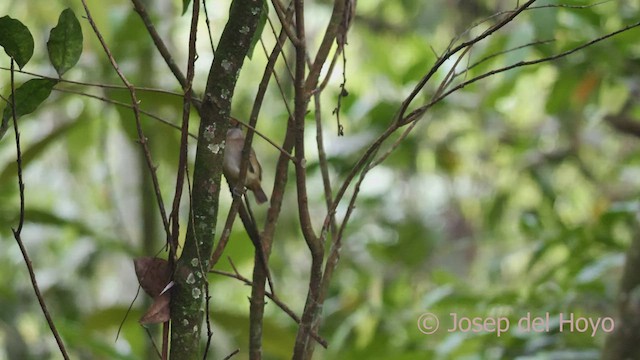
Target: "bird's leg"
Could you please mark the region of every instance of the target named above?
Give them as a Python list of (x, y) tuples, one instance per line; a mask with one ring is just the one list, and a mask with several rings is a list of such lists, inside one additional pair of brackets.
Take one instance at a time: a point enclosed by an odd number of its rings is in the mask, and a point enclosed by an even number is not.
[(243, 186), (236, 186), (230, 185), (232, 195), (234, 198), (241, 197), (246, 194), (247, 189)]

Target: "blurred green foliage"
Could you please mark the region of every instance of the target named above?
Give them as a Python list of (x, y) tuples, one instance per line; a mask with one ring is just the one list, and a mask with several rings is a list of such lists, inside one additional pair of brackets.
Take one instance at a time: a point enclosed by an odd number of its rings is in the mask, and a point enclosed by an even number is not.
[[(323, 312), (321, 334), (330, 344), (328, 351), (317, 347), (317, 359), (597, 359), (607, 334), (560, 331), (559, 314), (596, 318), (616, 315), (615, 300), (626, 248), (637, 233), (640, 152), (636, 139), (614, 130), (603, 118), (619, 112), (638, 84), (638, 33), (635, 29), (553, 62), (515, 69), (467, 86), (431, 109), (402, 145), (367, 177), (346, 235), (340, 263)], [(127, 316), (127, 310), (138, 290), (131, 259), (163, 249), (164, 238), (156, 222), (155, 235), (142, 223), (145, 213), (157, 217), (156, 203), (144, 201), (146, 167), (140, 157), (130, 110), (81, 95), (57, 91), (61, 88), (129, 102), (126, 91), (71, 84), (64, 84), (33, 114), (21, 118), (27, 209), (23, 235), (51, 313), (75, 359), (154, 359), (146, 331), (136, 322), (146, 309), (140, 295)], [(405, 97), (458, 33), (462, 42), (488, 28), (490, 21), (464, 33), (465, 28), (496, 12), (513, 8), (517, 1), (389, 1), (360, 1), (346, 50), (348, 96), (341, 105), (345, 137), (336, 137), (337, 125), (331, 113), (336, 106), (341, 76), (333, 78), (323, 96), (326, 147), (333, 184), (339, 184), (370, 141), (385, 129)], [(457, 77), (459, 82), (499, 67), (562, 52), (638, 20), (639, 3), (621, 0), (613, 2), (569, 1), (578, 7), (545, 8), (527, 11), (506, 28), (476, 45), (462, 67), (490, 57)], [(0, 143), (0, 287), (0, 359), (56, 359), (59, 355), (33, 294), (24, 263), (9, 229), (17, 224), (19, 206), (13, 137), (7, 135)], [(127, 1), (104, 2), (87, 1), (120, 66), (135, 85), (181, 91), (154, 49), (140, 21)], [(272, 254), (271, 269), (281, 298), (298, 314), (305, 303), (310, 258), (298, 228), (295, 191), (290, 183)], [(212, 359), (242, 349), (233, 359), (247, 359), (249, 288), (237, 280), (211, 275)], [(56, 77), (45, 52), (46, 37), (66, 3), (25, 1), (0, 3), (0, 12), (21, 20), (35, 36), (35, 54), (24, 70)], [(180, 133), (145, 116), (143, 127), (151, 145), (165, 202), (172, 198)], [(79, 63), (65, 74), (65, 79), (104, 84), (119, 84), (87, 22), (81, 19), (85, 46)], [(185, 62), (189, 19), (180, 16), (183, 1), (150, 2), (149, 10), (180, 65)], [(288, 359), (297, 325), (271, 302), (265, 316), (264, 359)], [(260, 46), (242, 71), (234, 103), (235, 116), (246, 117), (266, 60)], [(257, 128), (281, 143), (288, 113), (272, 80)], [(513, 328), (499, 337), (490, 332), (450, 332), (450, 312), (469, 317), (508, 317)], [(140, 107), (176, 124), (181, 118), (180, 96), (139, 91)], [(248, 278), (253, 265), (253, 247), (237, 221), (226, 254)], [(310, 146), (309, 163), (311, 209), (318, 226), (326, 211), (317, 159)], [(309, 25), (310, 44), (318, 44), (331, 9), (329, 1), (315, 1)], [(204, 26), (199, 36), (196, 90), (202, 90), (212, 55)], [(278, 151), (258, 138), (254, 144), (263, 164), (268, 192)], [(522, 316), (543, 317), (550, 313), (549, 331), (516, 331), (515, 325)], [(224, 25), (228, 2), (209, 4), (214, 43)], [(432, 335), (423, 335), (416, 326), (422, 313), (439, 315), (441, 328)], [(428, 101), (447, 72), (441, 71), (418, 97), (418, 103)], [(0, 90), (6, 99), (10, 95), (9, 72), (2, 69)], [(291, 85), (282, 61), (276, 69), (286, 89)], [(275, 43), (267, 25), (263, 37), (268, 49)], [(266, 209), (256, 206), (254, 210), (262, 222)], [(33, 77), (17, 73), (18, 84)], [(0, 66), (8, 67), (8, 56), (1, 55)], [(230, 265), (222, 260), (220, 270), (232, 271)], [(158, 326), (148, 328), (158, 342)], [(194, 116), (191, 127), (194, 133), (198, 123)], [(76, 15), (84, 13), (74, 2)], [(509, 52), (534, 41), (539, 43)]]

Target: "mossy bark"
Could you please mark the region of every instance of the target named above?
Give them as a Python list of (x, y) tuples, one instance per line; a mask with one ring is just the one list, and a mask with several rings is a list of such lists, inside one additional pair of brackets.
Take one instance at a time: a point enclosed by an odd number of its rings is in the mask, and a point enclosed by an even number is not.
[(172, 293), (171, 312), (171, 359), (202, 359), (202, 346), (201, 336), (205, 311), (204, 306), (206, 273), (213, 246), (221, 185), (222, 164), (226, 134), (233, 96), (237, 78), (263, 10), (262, 0), (234, 0), (231, 6), (229, 18), (222, 35), (209, 74), (206, 89), (202, 100), (201, 115), (192, 189), (191, 210), (184, 248), (176, 266), (174, 278), (175, 286)]
[(640, 267), (640, 234), (636, 234), (634, 239), (627, 253), (626, 262), (620, 288), (618, 304), (619, 308), (618, 318), (615, 322), (615, 330), (608, 337), (602, 356), (602, 360), (615, 360), (640, 359), (640, 319), (640, 273), (638, 270)]

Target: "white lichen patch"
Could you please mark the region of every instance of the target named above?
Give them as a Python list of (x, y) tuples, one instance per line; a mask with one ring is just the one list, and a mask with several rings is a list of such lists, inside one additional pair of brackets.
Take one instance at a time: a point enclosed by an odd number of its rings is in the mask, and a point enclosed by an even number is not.
[(229, 71), (231, 70), (232, 64), (231, 62), (225, 59), (225, 60), (222, 61), (221, 65), (224, 70), (228, 72)]
[(198, 258), (192, 258), (190, 262), (191, 266), (196, 267), (198, 267), (199, 263)]
[(213, 139), (215, 135), (215, 131), (216, 127), (214, 123), (213, 125), (208, 125), (205, 129), (204, 134), (204, 138), (208, 141), (214, 140)]
[(187, 275), (186, 283), (189, 284), (194, 284), (196, 280), (195, 281), (195, 277), (193, 273), (189, 273), (188, 277)]
[(221, 150), (221, 146), (218, 144), (210, 144), (206, 147), (214, 154), (216, 154)]
[(246, 26), (242, 26), (240, 30), (240, 33), (244, 34), (248, 34), (250, 30), (248, 26), (244, 25)]
[(201, 290), (198, 288), (193, 288), (192, 291), (192, 297), (195, 299), (199, 299), (201, 295)]

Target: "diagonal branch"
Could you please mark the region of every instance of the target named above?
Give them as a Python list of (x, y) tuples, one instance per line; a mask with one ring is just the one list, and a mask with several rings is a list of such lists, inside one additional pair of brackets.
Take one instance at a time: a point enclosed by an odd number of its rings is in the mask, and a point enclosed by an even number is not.
[(640, 22), (626, 26), (620, 29), (597, 38), (566, 51), (559, 53), (555, 55), (534, 60), (525, 61), (521, 61), (511, 65), (493, 70), (470, 79), (459, 84), (446, 91), (441, 95), (436, 97), (428, 103), (416, 109), (406, 116), (400, 119), (400, 125), (405, 125), (413, 121), (417, 121), (428, 109), (453, 93), (471, 84), (494, 75), (508, 71), (516, 68), (534, 65), (546, 62), (550, 62), (570, 55), (614, 36), (640, 26)]
[(403, 118), (408, 107), (425, 85), (447, 60), (460, 51), (481, 41), (505, 26), (527, 8), (533, 4), (536, 0), (528, 0), (528, 1), (513, 11), (509, 13), (509, 15), (485, 31), (480, 35), (470, 40), (465, 42), (454, 48), (448, 51), (438, 59), (426, 75), (422, 78), (403, 102), (396, 118), (398, 120)]
[[(265, 291), (265, 296), (272, 300), (277, 306), (293, 320), (298, 324), (300, 323), (300, 319), (290, 307), (282, 300), (274, 294), (270, 293), (272, 292)], [(255, 283), (240, 274), (232, 262), (232, 267), (235, 273), (231, 273), (219, 270), (213, 269), (209, 272), (219, 275), (227, 277), (236, 279), (240, 281), (249, 286), (253, 287)], [(312, 333), (311, 336), (320, 344), (325, 348), (329, 347), (328, 346), (328, 342), (316, 333)]]
[(165, 62), (180, 84), (183, 90), (189, 82), (180, 69), (157, 31), (150, 18), (142, 1), (140, 0), (131, 0), (134, 6), (134, 10), (138, 13), (154, 43), (156, 47), (165, 61)]
[(170, 242), (170, 233), (169, 224), (161, 194), (155, 166), (151, 157), (150, 151), (147, 143), (147, 139), (144, 134), (141, 125), (139, 103), (136, 94), (135, 88), (127, 79), (120, 69), (110, 50), (95, 23), (85, 0), (81, 0), (89, 22), (92, 28), (104, 50), (112, 66), (122, 81), (129, 91), (133, 108), (139, 140), (144, 152), (146, 163), (150, 172), (162, 221), (167, 237), (167, 242)]

